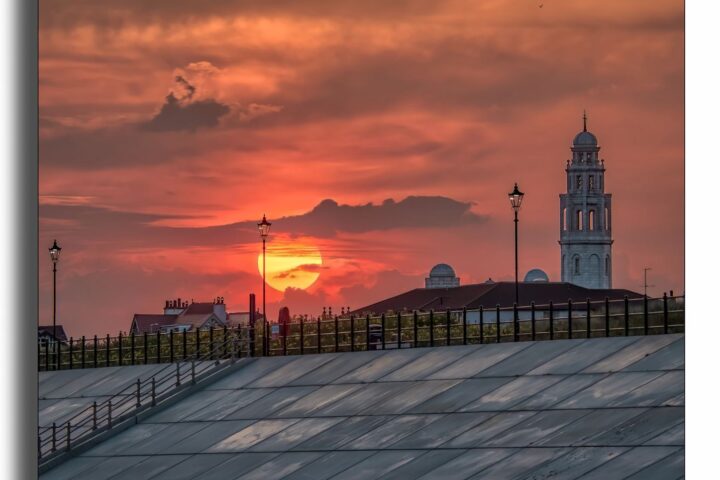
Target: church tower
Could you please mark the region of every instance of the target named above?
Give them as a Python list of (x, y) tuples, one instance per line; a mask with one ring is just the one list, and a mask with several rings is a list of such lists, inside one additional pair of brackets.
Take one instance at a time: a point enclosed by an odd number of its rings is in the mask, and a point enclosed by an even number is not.
[(588, 288), (612, 288), (612, 265), (611, 194), (605, 193), (605, 170), (604, 161), (599, 158), (599, 147), (595, 136), (587, 130), (587, 116), (583, 114), (583, 131), (576, 135), (571, 148), (572, 159), (567, 161), (567, 193), (560, 194), (560, 225), (561, 271), (562, 281), (571, 283)]

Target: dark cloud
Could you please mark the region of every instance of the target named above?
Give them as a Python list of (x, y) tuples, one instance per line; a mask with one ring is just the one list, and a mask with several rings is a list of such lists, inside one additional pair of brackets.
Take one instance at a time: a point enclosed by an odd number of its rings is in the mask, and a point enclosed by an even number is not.
[[(257, 242), (257, 221), (253, 220), (209, 227), (172, 227), (157, 225), (158, 221), (191, 218), (186, 216), (161, 215), (118, 211), (87, 205), (41, 205), (40, 210), (41, 221), (61, 222), (64, 226), (54, 228), (53, 233), (92, 239), (97, 243), (113, 242), (125, 248), (153, 247), (162, 248), (205, 246), (225, 246)], [(310, 235), (316, 237), (333, 237), (339, 232), (357, 233), (402, 228), (435, 228), (480, 225), (486, 221), (486, 217), (470, 212), (471, 204), (444, 197), (434, 196), (412, 196), (396, 202), (390, 198), (379, 205), (341, 205), (332, 199), (324, 200), (312, 210), (302, 215), (272, 219), (273, 231), (293, 235)], [(318, 266), (305, 266), (307, 270)]]
[[(184, 104), (171, 93), (166, 98), (166, 102), (162, 107), (159, 113), (148, 122), (141, 125), (142, 128), (151, 131), (194, 131), (203, 127), (214, 127), (218, 125), (220, 118), (230, 112), (230, 107), (211, 99), (191, 102)], [(188, 99), (192, 98), (192, 91), (190, 93)]]
[(289, 270), (273, 274), (273, 277), (277, 279), (286, 278), (296, 278), (297, 273), (304, 272), (317, 273), (326, 268), (319, 264), (303, 264)]

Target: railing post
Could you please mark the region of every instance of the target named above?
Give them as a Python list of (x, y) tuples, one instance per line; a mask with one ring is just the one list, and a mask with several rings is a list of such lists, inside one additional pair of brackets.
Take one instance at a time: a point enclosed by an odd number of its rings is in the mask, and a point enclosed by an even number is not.
[(161, 363), (162, 359), (161, 352), (161, 348), (162, 338), (160, 330), (158, 329), (156, 333), (156, 363)]
[(57, 438), (56, 431), (56, 424), (54, 421), (52, 424), (52, 440), (51, 451), (54, 452), (56, 451), (56, 436)]
[(629, 300), (627, 295), (625, 295), (624, 298), (624, 322), (625, 336), (629, 336)]
[[(215, 354), (214, 353), (214, 328), (211, 326), (209, 329), (209, 355), (210, 359), (214, 359)], [(268, 356), (270, 355), (269, 350), (269, 342), (268, 345)]]
[(434, 311), (435, 310), (431, 309), (429, 318), (430, 320), (430, 324), (429, 329), (430, 327), (429, 336), (430, 346), (433, 347), (434, 345)]
[(605, 336), (608, 337), (610, 336), (610, 320), (609, 303), (609, 299), (606, 295), (605, 300)]
[(334, 317), (334, 341), (335, 339), (334, 346), (334, 351), (338, 353), (339, 347), (339, 326), (338, 317), (336, 314)]
[(668, 306), (668, 299), (667, 294), (665, 291), (663, 294), (663, 323), (664, 333), (667, 334), (668, 332), (669, 323)]
[(135, 335), (134, 331), (132, 332), (131, 333), (131, 365), (135, 365)]
[(122, 332), (119, 332), (118, 339), (118, 366), (122, 366), (123, 355), (122, 350)]
[(567, 326), (568, 334), (568, 339), (572, 339), (573, 334), (572, 315), (572, 300), (568, 298), (568, 328)]
[(591, 303), (589, 298), (587, 298), (586, 301), (586, 324), (587, 322), (586, 331), (586, 338), (591, 338)]
[(554, 338), (554, 314), (553, 303), (551, 300), (549, 303), (549, 336), (552, 341)]
[(513, 338), (514, 342), (518, 342), (519, 340), (519, 328), (518, 311), (518, 307), (517, 303), (513, 303)]
[(370, 316), (371, 315), (367, 314), (365, 320), (365, 324), (366, 344), (366, 351), (370, 351)]
[(481, 304), (479, 307), (479, 343), (482, 344), (484, 343), (484, 308)]
[(180, 373), (180, 362), (176, 363), (176, 386), (180, 386), (181, 382)]
[(317, 322), (317, 327), (316, 325), (317, 331), (316, 330), (317, 337), (317, 353), (321, 353), (322, 349), (321, 325), (321, 319), (322, 318), (318, 317)]
[(649, 324), (648, 303), (648, 296), (644, 294), (643, 301), (644, 334), (646, 337), (649, 333)]
[(60, 370), (61, 368), (61, 364), (62, 346), (60, 342), (55, 339), (53, 339), (53, 348), (55, 356), (56, 370)]
[(105, 344), (106, 350), (106, 359), (105, 357), (106, 363), (106, 367), (110, 367), (110, 336), (108, 333), (106, 336), (106, 346)]
[(141, 382), (139, 378), (138, 378), (136, 382), (136, 408), (140, 408), (141, 404)]
[(96, 430), (97, 428), (97, 402), (95, 401), (93, 401), (93, 425), (92, 430)]
[(417, 310), (413, 310), (413, 346), (416, 347), (418, 346), (418, 314)]
[(69, 369), (73, 369), (73, 337), (70, 337), (69, 342)]
[(50, 362), (49, 361), (49, 346), (50, 342), (49, 339), (46, 339), (45, 344), (45, 371), (49, 371)]
[(228, 334), (227, 325), (223, 325), (223, 358), (226, 358), (228, 353)]
[(170, 329), (169, 334), (169, 347), (170, 359), (170, 363), (174, 363), (174, 342), (174, 330)]
[(195, 376), (196, 376), (195, 364), (195, 360), (191, 360), (191, 381), (193, 385), (195, 384), (196, 380)]
[(107, 415), (107, 422), (108, 428), (112, 428), (112, 404), (111, 400), (108, 400)]
[(97, 335), (94, 335), (93, 344), (93, 352), (94, 350), (93, 357), (93, 364), (94, 368), (97, 368), (97, 358), (98, 340)]
[(282, 355), (285, 356), (287, 355), (287, 340), (289, 335), (288, 335), (291, 323), (284, 323), (279, 326), (279, 328), (282, 327), (282, 333), (281, 337), (282, 345)]
[(536, 317), (535, 302), (531, 300), (531, 337), (532, 341), (536, 341)]
[(500, 311), (500, 305), (496, 303), (496, 342), (499, 343), (501, 342), (501, 332)]
[(195, 329), (196, 335), (196, 347), (195, 356), (198, 360), (201, 356), (201, 351), (200, 353), (201, 348), (200, 335), (200, 330), (201, 329), (197, 328)]
[(183, 329), (182, 334), (182, 356), (183, 360), (187, 360), (187, 329)]
[(381, 350), (385, 350), (386, 346), (385, 341), (385, 313), (381, 314)]
[(446, 345), (449, 346), (451, 342), (451, 313), (449, 308), (447, 309), (446, 310)]
[(86, 344), (86, 337), (83, 335), (81, 338), (81, 343), (82, 341), (81, 348), (81, 368), (84, 369), (85, 367), (86, 347), (85, 342)]
[(151, 406), (156, 406), (156, 384), (154, 375), (151, 379)]
[(462, 314), (462, 319), (463, 339), (463, 345), (467, 345), (467, 311), (466, 307), (463, 307)]
[(67, 422), (67, 426), (66, 435), (67, 435), (66, 442), (66, 450), (69, 452), (71, 449), (71, 425), (70, 421)]
[(397, 317), (397, 348), (400, 349), (402, 348), (402, 316), (400, 312), (398, 312)]
[(300, 350), (300, 355), (304, 355), (304, 321), (302, 316), (300, 319), (300, 330), (299, 341), (300, 345), (299, 346)]
[(350, 317), (350, 344), (351, 352), (355, 352), (355, 334), (354, 321), (354, 317), (352, 314)]

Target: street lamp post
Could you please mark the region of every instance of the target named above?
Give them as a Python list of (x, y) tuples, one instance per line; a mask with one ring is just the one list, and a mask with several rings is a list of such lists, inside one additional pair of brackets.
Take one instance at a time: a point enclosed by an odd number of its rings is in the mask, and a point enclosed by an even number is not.
[(266, 240), (269, 234), (271, 223), (267, 221), (266, 216), (263, 215), (262, 221), (257, 224), (261, 235), (263, 247), (263, 285), (262, 300), (263, 306), (262, 310), (263, 320), (263, 354), (266, 355), (269, 353), (269, 343), (267, 337), (266, 298)]
[(58, 245), (55, 239), (53, 245), (49, 249), (50, 256), (53, 263), (53, 339), (55, 343), (57, 343), (56, 326), (56, 282), (57, 262), (58, 264), (61, 249)]
[(508, 194), (509, 199), (514, 212), (514, 218), (515, 254), (515, 301), (516, 305), (519, 304), (519, 294), (518, 271), (518, 213), (520, 209), (524, 195), (525, 194), (518, 189), (518, 184), (515, 182), (513, 191)]

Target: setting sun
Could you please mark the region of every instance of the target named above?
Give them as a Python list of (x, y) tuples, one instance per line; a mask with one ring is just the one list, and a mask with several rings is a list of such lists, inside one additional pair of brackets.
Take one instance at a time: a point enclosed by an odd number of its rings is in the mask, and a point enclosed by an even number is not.
[[(319, 277), (322, 264), (322, 257), (318, 248), (312, 245), (273, 243), (267, 245), (266, 258), (266, 276), (267, 284), (278, 291), (284, 291), (289, 287), (300, 289), (308, 289)], [(262, 276), (262, 252), (258, 256), (258, 270)]]

